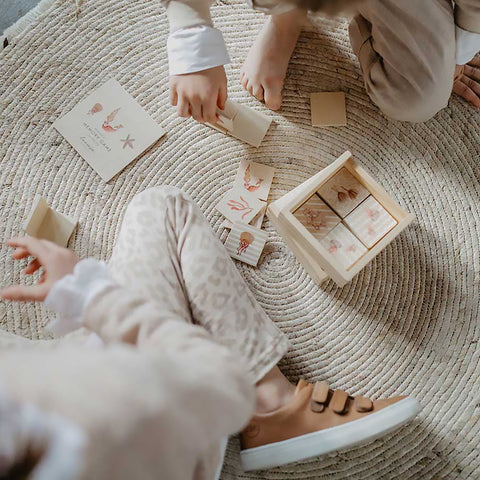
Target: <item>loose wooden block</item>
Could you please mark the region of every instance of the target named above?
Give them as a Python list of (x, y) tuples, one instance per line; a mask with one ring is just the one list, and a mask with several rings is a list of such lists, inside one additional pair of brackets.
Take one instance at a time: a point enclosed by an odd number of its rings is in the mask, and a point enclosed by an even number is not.
[(267, 200), (273, 179), (275, 169), (272, 167), (244, 159), (240, 161), (240, 165), (235, 179), (234, 186), (237, 190), (241, 191), (243, 190), (253, 194), (253, 195), (262, 200)]
[(64, 215), (53, 210), (43, 198), (37, 197), (34, 203), (30, 214), (23, 227), (24, 231), (29, 235), (34, 237), (51, 241), (62, 247), (66, 247), (71, 236), (78, 222)]
[(352, 231), (366, 246), (370, 248), (374, 245), (392, 229), (397, 225), (397, 221), (385, 210), (373, 196), (370, 196), (345, 218), (344, 222)]
[(231, 257), (256, 267), (261, 254), (268, 238), (268, 234), (267, 232), (242, 223), (234, 223), (225, 244), (226, 249)]
[(326, 236), (341, 220), (328, 205), (325, 204), (317, 194), (314, 194), (298, 209), (294, 213), (295, 217), (301, 222), (314, 237), (320, 239)]
[(207, 125), (223, 133), (228, 134), (255, 147), (259, 147), (271, 124), (272, 118), (260, 112), (239, 104), (231, 100), (227, 100), (225, 109), (217, 112), (221, 120), (215, 124), (206, 123)]
[(233, 223), (238, 222), (242, 222), (247, 224), (265, 207), (265, 203), (256, 198), (253, 194), (235, 189), (230, 189), (216, 206), (217, 210)]
[(357, 261), (367, 252), (367, 249), (358, 238), (349, 231), (343, 224), (339, 224), (326, 236), (321, 241), (321, 243), (324, 247), (332, 256), (337, 261), (346, 269), (350, 268)]
[[(415, 216), (407, 212), (353, 159), (351, 153), (347, 151), (327, 167), (280, 198), (269, 205), (266, 212), (270, 220), (312, 279), (319, 285), (330, 277), (340, 286), (344, 286), (357, 274), (408, 226), (414, 220)], [(326, 246), (305, 227), (294, 214), (312, 196), (317, 192), (342, 169), (346, 169), (381, 205), (393, 218), (397, 223), (390, 231), (366, 252), (354, 263), (347, 268), (345, 260), (343, 263), (328, 251), (330, 247), (339, 249), (335, 244)], [(340, 223), (335, 228), (343, 227), (348, 230), (346, 226)], [(358, 240), (362, 248), (366, 247)]]
[(345, 101), (345, 96), (344, 92), (319, 92), (317, 93), (312, 93), (310, 97), (311, 105), (311, 110), (312, 126), (345, 126), (347, 123)]
[[(256, 228), (261, 229), (266, 212), (266, 201), (265, 203), (264, 201), (265, 205), (262, 209), (248, 224)], [(227, 219), (225, 219), (221, 226), (222, 227), (227, 229), (231, 229), (234, 223)]]
[(344, 218), (363, 201), (368, 197), (370, 193), (346, 168), (343, 168), (318, 189), (318, 193), (326, 203), (332, 207), (340, 217)]

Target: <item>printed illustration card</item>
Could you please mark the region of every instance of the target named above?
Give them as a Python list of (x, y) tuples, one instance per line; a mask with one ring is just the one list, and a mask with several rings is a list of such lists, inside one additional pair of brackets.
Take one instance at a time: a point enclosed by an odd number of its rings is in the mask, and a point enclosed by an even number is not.
[[(263, 222), (266, 212), (266, 202), (262, 202), (264, 203), (264, 207), (257, 214), (249, 223), (249, 225), (251, 225), (256, 228), (261, 229), (263, 224)], [(234, 223), (227, 219), (225, 219), (221, 226), (222, 227), (227, 229), (231, 229)]]
[(226, 249), (231, 257), (253, 266), (257, 266), (261, 254), (268, 238), (268, 233), (264, 231), (242, 223), (234, 223), (230, 233), (225, 244)]
[(93, 92), (78, 104), (68, 113), (56, 121), (53, 125), (57, 130), (75, 149), (102, 178), (106, 182), (112, 178), (134, 160), (161, 137), (166, 133), (115, 79), (111, 79)]
[(266, 165), (246, 160), (241, 160), (239, 168), (234, 183), (234, 187), (240, 191), (247, 191), (262, 200), (267, 200), (273, 179), (275, 169)]
[(228, 191), (215, 208), (233, 223), (238, 222), (249, 223), (260, 211), (265, 205), (265, 203), (256, 198), (253, 194), (246, 191), (242, 191), (234, 188)]

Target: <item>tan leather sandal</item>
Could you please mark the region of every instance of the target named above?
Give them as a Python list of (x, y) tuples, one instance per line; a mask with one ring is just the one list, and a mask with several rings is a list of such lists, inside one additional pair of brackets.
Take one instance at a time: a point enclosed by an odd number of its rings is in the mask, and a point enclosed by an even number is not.
[(332, 391), (326, 382), (320, 382), (313, 385), (303, 380), (299, 380), (294, 397), (290, 404), (267, 414), (255, 415), (241, 435), (242, 450), (241, 459), (245, 471), (274, 467), (339, 450), (370, 441), (383, 435), (399, 427), (415, 417), (420, 410), (420, 406), (417, 400), (411, 397), (402, 396), (373, 401), (364, 397), (353, 397), (340, 390)]

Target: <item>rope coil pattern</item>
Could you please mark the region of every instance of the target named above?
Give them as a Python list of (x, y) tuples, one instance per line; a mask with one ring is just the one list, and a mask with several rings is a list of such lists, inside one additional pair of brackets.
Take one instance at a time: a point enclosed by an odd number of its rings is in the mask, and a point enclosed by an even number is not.
[[(412, 125), (386, 120), (366, 96), (359, 69), (348, 42), (346, 22), (327, 19), (303, 32), (289, 68), (283, 105), (260, 148), (254, 149), (201, 125), (178, 118), (168, 102), (168, 65), (165, 46), (169, 26), (158, 1), (92, 0), (81, 2), (43, 0), (36, 13), (7, 33), (9, 44), (0, 54), (0, 239), (18, 234), (36, 195), (42, 195), (54, 208), (81, 221), (69, 245), (81, 256), (110, 257), (125, 207), (138, 192), (155, 185), (169, 184), (181, 187), (193, 197), (223, 240), (226, 236), (214, 204), (231, 187), (241, 157), (276, 167), (271, 200), (279, 197), (349, 150), (405, 208), (417, 215), (417, 221), (342, 290), (329, 281), (322, 289), (314, 285), (267, 220), (264, 226), (271, 234), (258, 269), (237, 265), (267, 313), (290, 338), (292, 348), (280, 367), (294, 382), (301, 376), (312, 382), (328, 379), (333, 388), (372, 398), (402, 394), (415, 395), (424, 407), (417, 420), (393, 434), (363, 447), (263, 473), (243, 473), (238, 460), (238, 443), (229, 445), (222, 479), (399, 479), (480, 478), (479, 431), (479, 373), (480, 207), (479, 114), (457, 99), (427, 124)], [(51, 126), (54, 120), (74, 107), (86, 94), (114, 76), (168, 132), (166, 137), (106, 185)], [(233, 63), (227, 68), (230, 97), (256, 109), (264, 108), (241, 89), (238, 79), (240, 65), (264, 19), (238, 0), (228, 0), (213, 7), (213, 15), (228, 44)], [(310, 126), (309, 94), (313, 91), (346, 91), (348, 127), (315, 129)], [(41, 340), (49, 315), (42, 305), (0, 304), (1, 329)], [(21, 266), (13, 263), (3, 241), (0, 247), (0, 278), (3, 285), (23, 281)]]

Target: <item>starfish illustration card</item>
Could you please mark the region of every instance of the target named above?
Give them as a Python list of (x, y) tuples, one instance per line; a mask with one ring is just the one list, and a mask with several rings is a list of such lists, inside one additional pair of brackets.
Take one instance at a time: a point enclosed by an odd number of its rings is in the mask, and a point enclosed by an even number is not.
[(234, 187), (240, 191), (246, 191), (251, 193), (258, 198), (262, 200), (267, 200), (273, 179), (275, 169), (272, 167), (258, 163), (246, 160), (241, 160), (234, 183)]
[(53, 125), (57, 130), (103, 179), (106, 183), (145, 151), (150, 146), (166, 133), (115, 79), (111, 79), (94, 91), (79, 103), (67, 114), (55, 121)]
[(266, 231), (241, 223), (234, 223), (225, 245), (227, 251), (231, 257), (256, 267), (261, 254), (268, 238), (268, 234)]
[(262, 202), (251, 193), (247, 191), (242, 191), (234, 188), (234, 189), (229, 190), (216, 206), (217, 210), (233, 223), (240, 222), (247, 224), (265, 207), (265, 202)]

